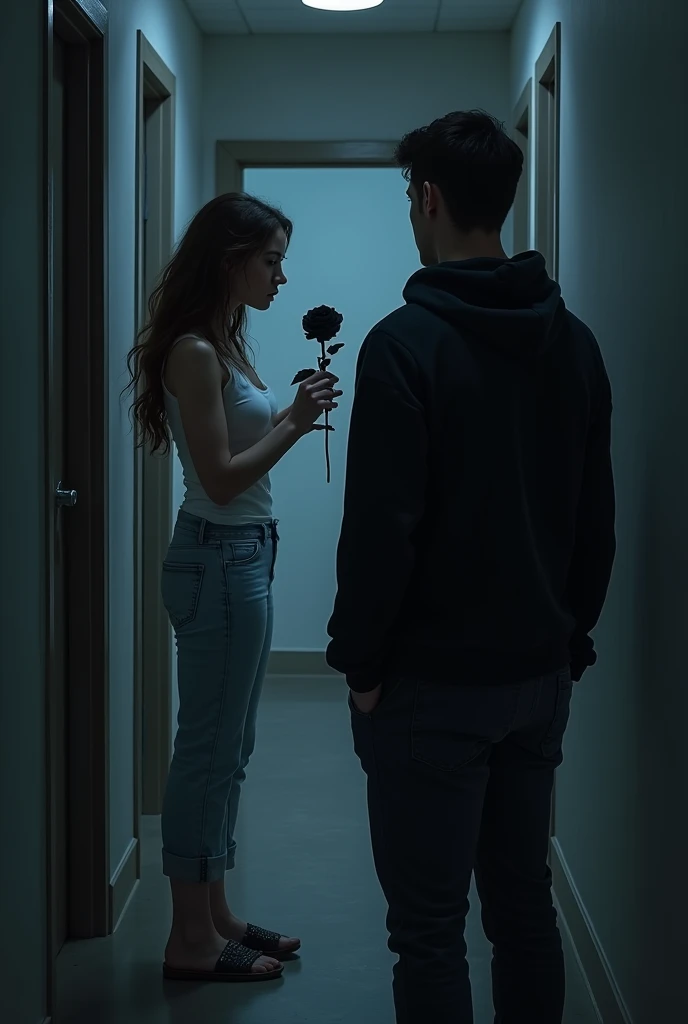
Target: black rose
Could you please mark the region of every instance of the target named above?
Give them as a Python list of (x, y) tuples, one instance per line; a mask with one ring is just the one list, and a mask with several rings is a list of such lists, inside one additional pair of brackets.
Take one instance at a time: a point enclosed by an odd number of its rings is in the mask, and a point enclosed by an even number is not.
[(332, 307), (323, 305), (310, 310), (303, 316), (302, 326), (308, 340), (316, 340), (321, 343), (326, 342), (335, 337), (339, 330), (343, 321), (343, 316)]

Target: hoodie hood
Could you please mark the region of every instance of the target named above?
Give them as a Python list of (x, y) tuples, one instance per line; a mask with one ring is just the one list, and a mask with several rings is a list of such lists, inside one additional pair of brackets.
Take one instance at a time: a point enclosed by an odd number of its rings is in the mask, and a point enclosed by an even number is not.
[(405, 302), (423, 307), (461, 331), (508, 355), (531, 355), (543, 353), (556, 339), (564, 322), (565, 310), (559, 286), (548, 276), (543, 256), (536, 252), (527, 252), (510, 259), (483, 258), (443, 263), (422, 269), (410, 278), (403, 293)]

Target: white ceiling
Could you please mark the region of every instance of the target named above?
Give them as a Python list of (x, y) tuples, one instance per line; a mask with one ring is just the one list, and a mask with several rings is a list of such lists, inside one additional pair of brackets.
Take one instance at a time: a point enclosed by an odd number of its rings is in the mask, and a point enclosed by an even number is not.
[(341, 13), (319, 11), (305, 6), (300, 0), (186, 0), (187, 5), (202, 31), (207, 34), (319, 33), (341, 32), (372, 33), (476, 31), (503, 31), (510, 29), (522, 0), (385, 0), (380, 7), (361, 12)]

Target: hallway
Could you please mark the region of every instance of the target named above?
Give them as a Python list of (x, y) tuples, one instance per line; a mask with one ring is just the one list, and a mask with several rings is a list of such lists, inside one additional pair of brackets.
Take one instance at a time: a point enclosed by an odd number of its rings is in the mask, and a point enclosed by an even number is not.
[[(393, 1024), (390, 982), (393, 957), (386, 952), (385, 908), (373, 870), (365, 809), (364, 779), (351, 748), (343, 683), (336, 679), (274, 677), (266, 683), (257, 753), (251, 765), (241, 818), (239, 865), (230, 890), (232, 908), (259, 924), (296, 932), (303, 939), (303, 958), (286, 965), (284, 980), (267, 986), (225, 985), (190, 986), (162, 982), (159, 962), (169, 926), (169, 889), (159, 870), (159, 819), (143, 818), (143, 875), (128, 911), (116, 933), (107, 939), (68, 943), (59, 959), (59, 990), (57, 1024), (261, 1024)], [(468, 939), (473, 980), (476, 1024), (487, 1024), (492, 1019), (489, 986), (489, 953), (475, 908), (470, 917)], [(594, 1024), (598, 1020), (569, 949), (569, 989), (565, 1024)]]

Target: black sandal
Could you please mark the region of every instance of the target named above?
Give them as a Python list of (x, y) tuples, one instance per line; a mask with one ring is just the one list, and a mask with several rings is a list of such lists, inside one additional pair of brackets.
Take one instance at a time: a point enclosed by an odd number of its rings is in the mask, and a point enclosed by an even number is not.
[(263, 954), (262, 950), (256, 951), (234, 941), (229, 941), (219, 958), (213, 971), (173, 968), (163, 963), (163, 975), (165, 979), (194, 982), (208, 981), (217, 982), (262, 982), (276, 979), (282, 976), (284, 968), (280, 966), (272, 970), (263, 972), (254, 972), (250, 969)]
[(301, 943), (290, 949), (280, 949), (279, 944), (282, 938), (287, 938), (277, 933), (268, 931), (252, 924), (248, 924), (246, 933), (241, 944), (251, 950), (258, 951), (275, 959), (279, 960), (285, 957), (290, 957), (300, 949)]

